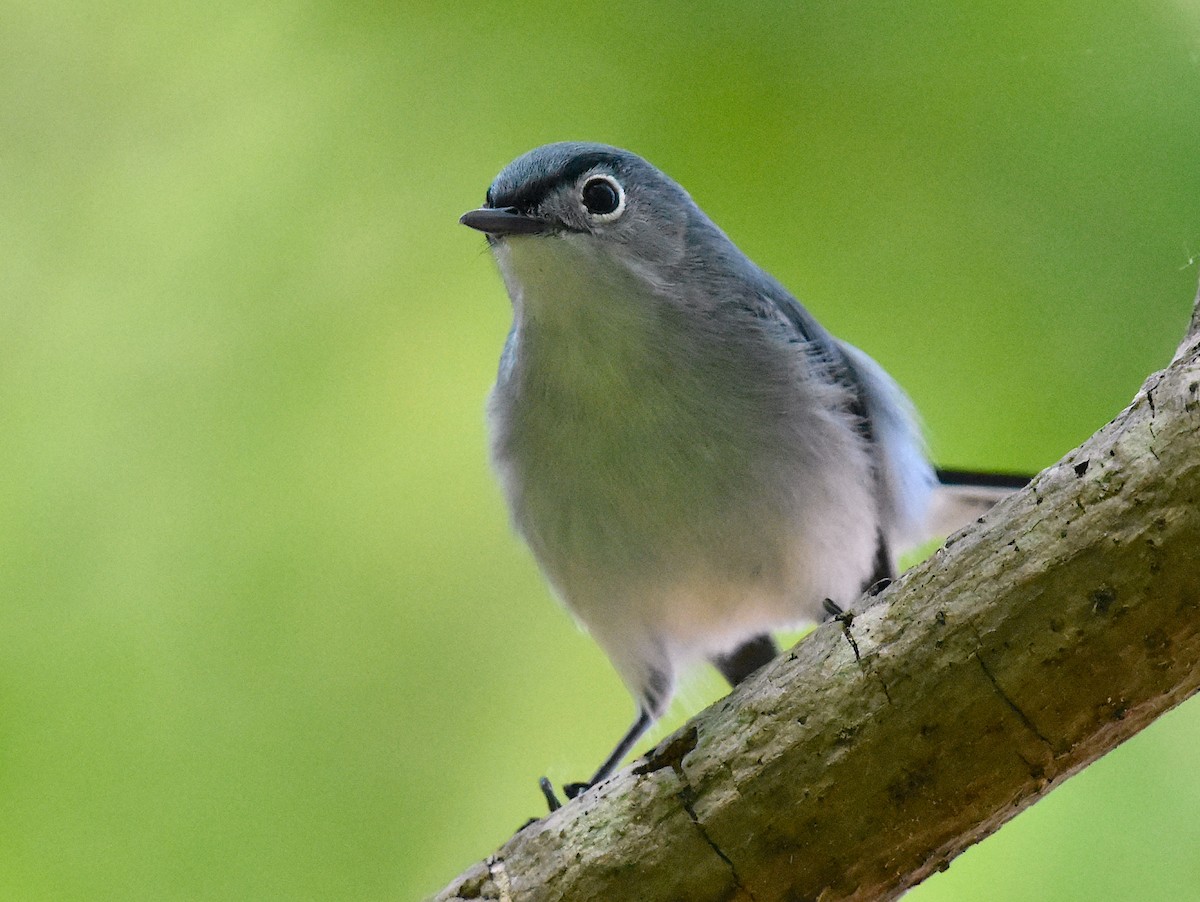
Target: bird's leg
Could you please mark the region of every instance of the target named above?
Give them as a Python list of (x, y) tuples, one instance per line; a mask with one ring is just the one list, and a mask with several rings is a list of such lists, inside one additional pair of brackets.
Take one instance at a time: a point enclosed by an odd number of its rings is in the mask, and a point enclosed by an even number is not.
[[(653, 721), (651, 714), (644, 708), (639, 708), (638, 716), (632, 725), (620, 740), (610, 754), (588, 782), (577, 782), (564, 785), (563, 792), (568, 800), (573, 799), (597, 783), (607, 778), (619, 765), (629, 751), (650, 726)], [(548, 779), (544, 777), (538, 782), (551, 812), (562, 806)]]
[(567, 784), (563, 788), (564, 793), (568, 799), (573, 799), (587, 789), (610, 776), (633, 746), (652, 724), (652, 717), (644, 708), (640, 708), (637, 718), (612, 751), (588, 782)]
[(710, 661), (732, 686), (736, 686), (756, 671), (771, 661), (778, 653), (778, 649), (771, 635), (763, 634), (747, 641), (728, 654), (714, 657)]
[(863, 585), (863, 592), (872, 597), (877, 595), (895, 579), (896, 574), (889, 547), (881, 532), (878, 537), (875, 559), (873, 565), (873, 572)]

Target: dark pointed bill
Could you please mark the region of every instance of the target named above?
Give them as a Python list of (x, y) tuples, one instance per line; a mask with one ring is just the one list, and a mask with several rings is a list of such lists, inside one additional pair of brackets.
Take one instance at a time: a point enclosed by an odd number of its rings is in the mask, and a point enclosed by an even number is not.
[(490, 235), (499, 236), (503, 235), (534, 234), (551, 231), (546, 221), (519, 213), (515, 208), (494, 208), (484, 207), (464, 213), (459, 219), (462, 224)]

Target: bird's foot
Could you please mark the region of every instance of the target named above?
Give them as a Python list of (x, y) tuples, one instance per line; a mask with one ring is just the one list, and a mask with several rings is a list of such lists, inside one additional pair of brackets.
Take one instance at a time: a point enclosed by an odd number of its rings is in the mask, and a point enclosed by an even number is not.
[[(559, 798), (553, 785), (546, 776), (539, 778), (538, 784), (544, 798), (551, 813), (561, 808), (563, 803)], [(563, 785), (563, 794), (568, 801), (573, 799), (591, 787), (592, 783), (576, 782)]]
[(547, 804), (549, 812), (553, 812), (561, 808), (562, 804), (557, 795), (553, 785), (546, 776), (539, 778), (538, 784), (540, 789)]
[(563, 788), (564, 795), (570, 800), (575, 798), (590, 788), (593, 784), (582, 782), (574, 782), (576, 783), (565, 784)]
[(838, 621), (848, 626), (853, 621), (854, 613), (847, 612), (841, 605), (829, 598), (825, 598), (823, 602), (823, 607), (830, 619)]

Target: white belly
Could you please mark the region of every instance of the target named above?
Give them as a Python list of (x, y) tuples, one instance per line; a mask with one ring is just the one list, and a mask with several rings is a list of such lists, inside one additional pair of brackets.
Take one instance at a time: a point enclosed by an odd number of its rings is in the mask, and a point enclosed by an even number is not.
[[(586, 258), (565, 269), (550, 265), (564, 256), (558, 252), (549, 259), (524, 260), (513, 348), (492, 396), (493, 453), (518, 529), (568, 607), (604, 647), (628, 683), (645, 680), (645, 659), (665, 656), (673, 666), (729, 650), (752, 636), (819, 616), (823, 598), (849, 603), (870, 571), (878, 535), (872, 472), (862, 441), (844, 412), (838, 390), (805, 377), (805, 362), (796, 351), (764, 346), (765, 337), (683, 329), (652, 297), (629, 302), (630, 285), (613, 284), (600, 294)], [(527, 242), (532, 256), (540, 242)]]

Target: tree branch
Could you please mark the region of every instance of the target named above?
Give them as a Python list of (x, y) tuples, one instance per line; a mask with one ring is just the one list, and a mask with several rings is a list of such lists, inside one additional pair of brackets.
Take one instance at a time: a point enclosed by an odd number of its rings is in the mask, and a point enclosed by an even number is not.
[(1130, 406), (1088, 441), (891, 586), (849, 624), (827, 623), (726, 698), (707, 709), (633, 765), (554, 814), (522, 830), (491, 858), (470, 868), (435, 898), (449, 900), (678, 900), (889, 899), (900, 895), (1073, 774), (1199, 690), (1200, 681), (1200, 296), (1186, 337), (1170, 367), (1149, 377)]

